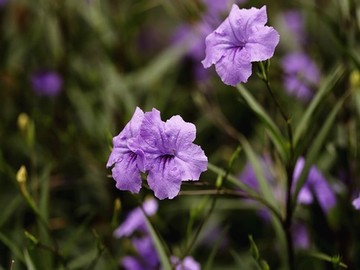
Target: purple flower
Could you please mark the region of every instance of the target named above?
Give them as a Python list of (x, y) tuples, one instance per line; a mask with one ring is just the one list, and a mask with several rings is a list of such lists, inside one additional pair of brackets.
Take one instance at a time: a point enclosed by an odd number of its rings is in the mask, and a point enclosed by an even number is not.
[[(114, 237), (119, 238), (130, 236), (134, 231), (139, 230), (144, 232), (148, 231), (146, 226), (144, 213), (140, 207), (137, 207), (128, 215), (126, 219), (114, 232)], [(149, 216), (150, 216), (154, 215), (157, 211), (158, 207), (158, 202), (154, 199), (149, 199), (144, 202), (143, 205), (144, 212)]]
[[(300, 191), (298, 198), (298, 202), (305, 204), (311, 204), (314, 199), (314, 195), (315, 195), (323, 211), (328, 212), (336, 203), (336, 197), (334, 192), (329, 184), (325, 178), (319, 170), (313, 165), (310, 170), (306, 181), (304, 185)], [(305, 162), (304, 158), (300, 157), (296, 164), (293, 177), (294, 177), (295, 183), (297, 182), (303, 169)]]
[(302, 249), (308, 249), (310, 246), (310, 239), (308, 231), (306, 227), (303, 223), (299, 222), (295, 222), (292, 228), (292, 235), (294, 244), (297, 248)]
[(171, 263), (176, 267), (173, 269), (178, 270), (200, 270), (201, 268), (200, 264), (196, 261), (190, 256), (185, 257), (182, 261), (178, 258), (175, 256), (171, 256)]
[(306, 35), (305, 36), (304, 23), (304, 19), (301, 13), (297, 10), (289, 10), (283, 13), (284, 23), (286, 26), (289, 32), (293, 35), (296, 40), (296, 42), (300, 44), (304, 44)]
[[(240, 180), (247, 185), (255, 190), (259, 190), (259, 187), (255, 172), (250, 162), (247, 162), (242, 172), (239, 177)], [(262, 167), (265, 178), (266, 179), (270, 182), (274, 182), (274, 177), (270, 169), (271, 165), (271, 160), (268, 158), (261, 157), (260, 160), (261, 167)]]
[(315, 63), (305, 54), (301, 52), (298, 52), (286, 55), (282, 60), (282, 67), (285, 73), (284, 78), (284, 86), (287, 92), (292, 95), (302, 100), (306, 101), (310, 99), (313, 95), (313, 90), (312, 92), (311, 87), (318, 84), (320, 79), (320, 73)]
[(142, 110), (137, 108), (132, 118), (119, 135), (113, 138), (114, 147), (107, 163), (108, 168), (112, 167), (112, 173), (113, 177), (116, 181), (116, 187), (122, 190), (128, 190), (134, 193), (138, 193), (141, 187), (141, 172), (148, 172), (147, 181), (151, 189), (155, 192), (155, 196), (160, 199), (168, 198), (172, 199), (179, 193), (181, 182), (189, 180), (198, 180), (201, 173), (207, 169), (207, 158), (201, 148), (197, 145), (193, 144), (196, 134), (196, 129), (194, 125), (186, 122), (179, 116), (174, 116), (164, 123), (161, 119), (159, 111), (155, 109), (144, 114)]
[(0, 7), (1, 7), (5, 6), (8, 2), (10, 0), (0, 0)]
[(139, 238), (134, 238), (132, 241), (133, 245), (137, 252), (139, 256), (126, 256), (123, 258), (121, 263), (124, 268), (130, 270), (149, 270), (158, 269), (159, 263), (159, 258), (153, 243), (152, 237), (148, 236)]
[(142, 180), (141, 177), (141, 172), (144, 172), (144, 160), (145, 156), (143, 152), (140, 148), (140, 144), (138, 143), (140, 127), (145, 113), (137, 107), (133, 116), (129, 123), (125, 127), (117, 136), (113, 138), (113, 143), (114, 147), (111, 153), (106, 166), (108, 168), (112, 167), (112, 175), (116, 182), (116, 187), (121, 190), (128, 190), (134, 193), (138, 193), (141, 187)]
[(51, 71), (42, 71), (36, 73), (31, 76), (31, 81), (32, 87), (34, 90), (38, 95), (49, 96), (54, 96), (58, 94), (61, 90), (62, 89), (63, 81), (61, 77), (57, 72)]
[(356, 210), (360, 210), (360, 193), (359, 196), (355, 199), (352, 201), (352, 204)]
[(196, 127), (191, 123), (187, 123), (179, 116), (174, 116), (165, 122), (162, 121), (158, 110), (154, 109), (150, 112), (145, 113), (143, 121), (140, 130), (141, 144), (143, 149), (146, 154), (146, 163), (145, 167), (148, 172), (147, 180), (150, 187), (154, 192), (156, 197), (160, 199), (173, 198), (179, 193), (181, 182), (189, 180), (198, 180), (201, 173), (207, 169), (208, 160), (202, 149), (197, 145), (193, 144), (196, 134)]
[(237, 6), (233, 5), (228, 18), (213, 32), (206, 37), (206, 56), (202, 63), (205, 68), (209, 68), (213, 63), (217, 72), (225, 84), (234, 86), (241, 82), (247, 82), (252, 72), (252, 62), (267, 60), (273, 56), (275, 48), (279, 41), (279, 35), (277, 31), (271, 27), (265, 26), (267, 21), (266, 6), (264, 6), (260, 9), (255, 8), (247, 9), (241, 9)]

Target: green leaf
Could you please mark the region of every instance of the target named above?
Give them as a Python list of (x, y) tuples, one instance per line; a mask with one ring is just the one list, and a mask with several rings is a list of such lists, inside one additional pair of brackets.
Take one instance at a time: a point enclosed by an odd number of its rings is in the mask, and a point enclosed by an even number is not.
[(289, 158), (289, 149), (287, 141), (283, 136), (277, 126), (269, 116), (263, 108), (253, 97), (249, 92), (242, 84), (238, 84), (237, 87), (238, 91), (242, 97), (257, 116), (258, 116), (265, 126), (268, 134), (270, 138), (274, 144), (282, 160), (285, 161)]
[(282, 220), (282, 217), (278, 209), (274, 205), (269, 202), (261, 195), (245, 184), (238, 178), (228, 173), (224, 170), (214, 165), (215, 164), (208, 163), (208, 169), (216, 174), (227, 178), (225, 178), (228, 183), (230, 183), (245, 192), (248, 197), (264, 205), (270, 210), (272, 214), (277, 217), (278, 220)]
[(226, 231), (227, 233), (228, 227), (224, 228), (226, 229), (223, 229), (217, 240), (214, 245), (212, 249), (210, 254), (208, 255), (206, 263), (203, 269), (205, 270), (209, 270), (212, 269), (213, 262), (215, 257), (216, 253), (218, 250), (224, 238)]
[(167, 270), (171, 270), (172, 268), (169, 258), (169, 257), (166, 252), (163, 242), (160, 238), (153, 225), (146, 214), (142, 208), (141, 208), (145, 217), (146, 217), (145, 220), (151, 236), (154, 242), (155, 247), (157, 252), (158, 253), (162, 268), (162, 269)]
[(241, 136), (240, 136), (239, 140), (252, 167), (255, 173), (257, 181), (259, 185), (261, 193), (263, 194), (265, 199), (272, 205), (273, 205), (275, 208), (277, 204), (274, 195), (272, 187), (270, 186), (268, 181), (265, 177), (263, 170), (263, 167), (256, 154), (250, 144), (245, 137)]
[(320, 252), (316, 252), (310, 251), (312, 252), (307, 252), (303, 253), (304, 255), (318, 259), (324, 261), (328, 262), (333, 264), (333, 268), (336, 269), (337, 269), (340, 267), (344, 268), (348, 268), (348, 266), (344, 263), (341, 260), (341, 256), (337, 255), (333, 256), (332, 257), (326, 254)]
[(173, 46), (163, 52), (153, 60), (145, 67), (141, 70), (133, 74), (130, 74), (125, 78), (128, 85), (133, 86), (140, 86), (145, 88), (161, 78), (171, 67), (175, 65), (187, 50), (188, 49), (187, 42), (186, 42), (176, 45), (178, 46)]
[(270, 270), (270, 268), (267, 262), (264, 260), (260, 258), (260, 254), (256, 244), (254, 240), (253, 239), (252, 235), (248, 235), (248, 237), (250, 244), (250, 252), (252, 256), (258, 264), (261, 269), (264, 270)]
[(318, 91), (307, 108), (297, 126), (294, 132), (294, 147), (296, 147), (300, 139), (304, 132), (308, 129), (312, 119), (314, 112), (324, 97), (334, 86), (343, 75), (345, 70), (342, 65), (338, 64), (334, 70), (330, 73), (320, 86)]
[(0, 231), (0, 241), (11, 250), (11, 252), (15, 255), (17, 259), (24, 263), (25, 263), (25, 259), (21, 251), (17, 245), (10, 239), (2, 233)]
[(337, 114), (340, 110), (345, 100), (349, 95), (345, 94), (337, 103), (330, 113), (329, 115), (310, 148), (308, 154), (305, 159), (305, 163), (303, 169), (297, 182), (293, 200), (293, 207), (296, 207), (297, 198), (301, 189), (305, 183), (309, 171), (312, 165), (315, 161), (322, 147), (329, 132), (332, 127)]
[(33, 261), (32, 260), (30, 255), (27, 249), (24, 252), (24, 254), (25, 264), (28, 270), (36, 270), (36, 268)]
[(6, 202), (6, 207), (4, 207), (0, 216), (0, 227), (7, 221), (11, 219), (9, 219), (12, 214), (16, 213), (16, 208), (17, 210), (20, 206), (23, 200), (21, 195), (17, 194), (17, 195), (10, 198), (7, 195), (6, 198), (3, 194), (2, 198), (6, 200), (2, 200), (0, 204), (5, 205)]

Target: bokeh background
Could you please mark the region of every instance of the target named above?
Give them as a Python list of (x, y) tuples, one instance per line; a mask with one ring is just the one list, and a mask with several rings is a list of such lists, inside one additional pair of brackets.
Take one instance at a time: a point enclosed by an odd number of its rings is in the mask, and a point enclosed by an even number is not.
[[(121, 257), (134, 251), (129, 240), (113, 238), (113, 232), (131, 209), (152, 192), (144, 188), (138, 196), (117, 190), (110, 171), (105, 166), (112, 147), (112, 137), (118, 134), (129, 120), (137, 105), (144, 110), (159, 109), (164, 120), (174, 115), (181, 115), (185, 121), (192, 122), (198, 127), (196, 143), (202, 147), (211, 162), (225, 168), (238, 145), (237, 134), (242, 132), (260, 155), (269, 154), (273, 151), (262, 125), (238, 94), (235, 88), (224, 85), (213, 69), (205, 70), (199, 62), (205, 57), (204, 39), (227, 15), (232, 2), (214, 11), (215, 1), (117, 0), (0, 0), (0, 251), (0, 269), (66, 269), (54, 252), (35, 244), (24, 232), (28, 232), (46, 246), (54, 247), (54, 238), (69, 269), (119, 269)], [(315, 1), (237, 1), (240, 7), (260, 7), (267, 4), (269, 24), (279, 31), (281, 40), (271, 61), (271, 82), (280, 100), (291, 114), (294, 127), (319, 86), (337, 66), (342, 65), (342, 73), (322, 103), (304, 137), (304, 147), (313, 140), (332, 107), (345, 91), (353, 91), (351, 98), (346, 101), (336, 120), (316, 164), (336, 192), (337, 204), (330, 212), (324, 212), (317, 202), (299, 209), (297, 216), (305, 224), (310, 244), (304, 249), (320, 251), (331, 256), (339, 254), (350, 269), (360, 269), (360, 213), (353, 209), (351, 202), (360, 192), (359, 166), (360, 62), (360, 3), (356, 0), (319, 0)], [(215, 255), (211, 269), (255, 269), (249, 250), (248, 235), (252, 233), (262, 255), (274, 269), (278, 269), (281, 255), (272, 226), (259, 212), (260, 206), (237, 196), (220, 196), (212, 216), (205, 226), (191, 255), (204, 266), (213, 250)], [(181, 195), (172, 200), (161, 201), (158, 214), (152, 220), (175, 254), (179, 252), (188, 238), (187, 226), (191, 215), (195, 215), (194, 224), (199, 224), (210, 199), (203, 190), (212, 190), (217, 176), (207, 171), (198, 183), (184, 184)], [(319, 74), (309, 86), (311, 94), (304, 98), (289, 91), (283, 81), (287, 74), (282, 63), (285, 55), (300, 51), (310, 58)], [(256, 75), (257, 66), (253, 65), (253, 74), (246, 87), (284, 129), (283, 123), (261, 80)], [(16, 174), (23, 164), (27, 171), (27, 190), (48, 224), (48, 232), (22, 195)], [(332, 264), (298, 253), (298, 269), (332, 269)], [(246, 157), (241, 153), (232, 169), (233, 175), (240, 175), (246, 164)], [(119, 197), (122, 209), (114, 212), (114, 202)], [(313, 64), (306, 63), (305, 70)]]

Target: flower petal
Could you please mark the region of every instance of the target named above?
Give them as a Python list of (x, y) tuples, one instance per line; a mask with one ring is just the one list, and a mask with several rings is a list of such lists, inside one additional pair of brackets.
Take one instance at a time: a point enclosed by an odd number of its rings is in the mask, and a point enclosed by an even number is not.
[(161, 156), (156, 159), (154, 159), (151, 165), (149, 173), (147, 179), (149, 186), (154, 192), (156, 197), (160, 199), (164, 199), (167, 198), (171, 199), (175, 197), (179, 193), (181, 184), (181, 178), (183, 171), (177, 165), (173, 157), (167, 156)]
[(179, 149), (175, 159), (176, 166), (182, 168), (181, 180), (198, 180), (201, 173), (207, 170), (208, 160), (204, 152), (199, 145), (192, 144), (185, 147), (182, 147)]
[(251, 29), (254, 33), (250, 35), (245, 46), (250, 55), (251, 62), (258, 61), (263, 61), (272, 57), (274, 53), (276, 47), (279, 42), (280, 37), (277, 31), (273, 27), (263, 26), (259, 27), (255, 26)]
[(121, 159), (117, 160), (114, 167), (112, 169), (112, 176), (116, 182), (116, 187), (121, 190), (127, 190), (133, 193), (138, 193), (141, 187), (141, 175), (137, 165), (137, 155), (130, 151), (122, 155)]
[(142, 149), (147, 153), (153, 155), (160, 155), (165, 154), (166, 150), (166, 144), (164, 134), (165, 123), (161, 120), (160, 113), (157, 109), (153, 108), (151, 112), (146, 112), (140, 129), (140, 140), (142, 145)]
[(172, 144), (170, 147), (176, 148), (173, 150), (177, 150), (179, 147), (186, 146), (194, 141), (196, 136), (196, 128), (194, 124), (190, 123), (184, 121), (181, 116), (177, 115), (176, 115), (167, 120), (165, 124), (165, 129), (166, 141)]
[(132, 138), (138, 135), (139, 133), (140, 128), (144, 115), (144, 113), (140, 108), (136, 107), (135, 111), (131, 119), (121, 132), (117, 136), (113, 138), (113, 143), (114, 147), (124, 147), (126, 144), (126, 140), (130, 138)]
[(225, 84), (234, 86), (241, 82), (246, 82), (250, 76), (252, 72), (252, 66), (250, 60), (250, 55), (245, 48), (240, 50), (235, 48), (233, 49), (227, 50), (225, 55), (220, 59), (215, 66), (216, 70), (219, 75), (221, 79)]

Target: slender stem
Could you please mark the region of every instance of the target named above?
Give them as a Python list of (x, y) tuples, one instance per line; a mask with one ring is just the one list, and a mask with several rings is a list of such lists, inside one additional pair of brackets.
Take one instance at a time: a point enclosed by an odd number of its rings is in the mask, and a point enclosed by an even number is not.
[(294, 254), (294, 249), (291, 231), (292, 220), (293, 216), (292, 194), (293, 178), (293, 174), (295, 165), (295, 155), (291, 122), (290, 118), (281, 105), (272, 88), (269, 79), (268, 72), (263, 63), (261, 61), (260, 65), (261, 71), (261, 78), (264, 82), (268, 91), (269, 92), (286, 124), (286, 127), (288, 135), (290, 151), (290, 155), (286, 165), (287, 186), (286, 189), (286, 213), (284, 218), (281, 223), (285, 233), (287, 245), (288, 253), (288, 259), (289, 269), (295, 269)]

